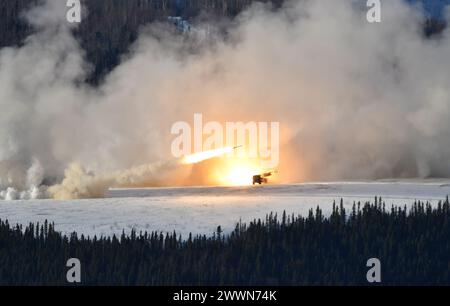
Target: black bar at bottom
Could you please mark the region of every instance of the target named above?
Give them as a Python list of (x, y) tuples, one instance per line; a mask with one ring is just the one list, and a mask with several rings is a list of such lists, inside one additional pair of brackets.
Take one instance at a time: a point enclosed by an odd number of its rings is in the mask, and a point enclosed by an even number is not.
[(191, 286), (173, 287), (169, 286), (163, 287), (86, 287), (82, 286), (54, 287), (0, 287), (0, 295), (3, 300), (8, 296), (18, 303), (23, 298), (29, 299), (31, 297), (33, 301), (49, 302), (58, 296), (58, 305), (63, 305), (67, 302), (83, 305), (94, 300), (101, 302), (112, 301), (117, 304), (133, 305), (130, 303), (141, 301), (139, 305), (284, 305), (289, 304), (306, 305), (311, 301), (323, 302), (329, 299), (332, 302), (358, 302), (384, 303), (391, 300), (396, 296), (403, 302), (425, 296), (427, 300), (431, 297), (436, 298), (447, 296), (449, 287), (388, 287), (378, 286), (356, 287), (252, 287)]

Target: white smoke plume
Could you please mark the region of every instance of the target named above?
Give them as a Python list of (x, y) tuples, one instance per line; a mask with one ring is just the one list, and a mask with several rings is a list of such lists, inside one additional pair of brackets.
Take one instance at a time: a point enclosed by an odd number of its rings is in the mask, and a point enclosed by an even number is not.
[[(0, 49), (0, 191), (0, 199), (30, 198), (49, 195), (58, 198), (101, 196), (107, 186), (180, 184), (188, 172), (179, 173), (173, 166), (160, 161), (170, 160), (171, 125), (176, 121), (191, 121), (194, 113), (201, 112), (207, 120), (242, 121), (279, 121), (281, 129), (281, 152), (280, 177), (282, 181), (353, 179), (369, 179), (393, 177), (450, 177), (450, 60), (450, 37), (447, 29), (436, 38), (426, 39), (422, 32), (423, 14), (418, 6), (411, 6), (400, 0), (383, 1), (382, 6), (382, 23), (367, 23), (364, 10), (352, 0), (287, 1), (283, 8), (275, 11), (266, 5), (256, 4), (239, 15), (228, 27), (230, 32), (226, 39), (218, 36), (213, 44), (199, 44), (200, 48), (189, 48), (194, 42), (151, 25), (147, 26), (129, 52), (99, 87), (93, 87), (80, 82), (88, 75), (90, 67), (66, 20), (64, 1), (47, 0), (45, 4), (27, 13), (27, 18), (37, 31), (20, 47)], [(166, 169), (175, 171), (171, 177)]]

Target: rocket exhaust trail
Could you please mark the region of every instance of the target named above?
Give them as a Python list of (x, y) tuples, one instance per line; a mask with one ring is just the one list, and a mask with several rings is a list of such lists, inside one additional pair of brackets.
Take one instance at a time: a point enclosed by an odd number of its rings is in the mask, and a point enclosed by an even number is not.
[(161, 161), (142, 165), (123, 170), (116, 171), (108, 173), (91, 173), (87, 171), (79, 164), (71, 164), (65, 172), (65, 178), (61, 183), (51, 186), (48, 190), (49, 194), (55, 199), (64, 200), (82, 198), (95, 198), (104, 197), (104, 196), (109, 187), (132, 186), (151, 181), (156, 181), (161, 177), (178, 167), (181, 166), (180, 159), (170, 159), (172, 160)]
[(168, 160), (151, 163), (109, 173), (92, 174), (86, 171), (81, 165), (73, 164), (66, 170), (64, 180), (59, 184), (50, 187), (48, 191), (54, 199), (96, 198), (104, 196), (109, 187), (129, 186), (133, 186), (143, 182), (156, 180), (164, 174), (169, 175), (169, 172), (183, 165), (193, 164), (229, 153), (242, 146), (236, 146), (234, 147), (228, 147), (196, 153), (179, 158), (175, 158)]
[(230, 153), (234, 150), (240, 147), (242, 147), (242, 145), (231, 147), (226, 147), (218, 149), (210, 150), (202, 152), (191, 154), (184, 157), (183, 157), (181, 162), (184, 164), (193, 164), (204, 161), (205, 160), (224, 155), (228, 153)]

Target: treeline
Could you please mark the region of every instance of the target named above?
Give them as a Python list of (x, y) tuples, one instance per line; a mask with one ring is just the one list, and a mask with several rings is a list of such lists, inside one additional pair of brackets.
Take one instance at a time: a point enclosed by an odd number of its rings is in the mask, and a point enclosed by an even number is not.
[(331, 216), (325, 217), (319, 208), (310, 211), (308, 216), (268, 214), (264, 220), (255, 220), (247, 225), (239, 223), (231, 234), (225, 236), (219, 226), (213, 236), (180, 237), (177, 233), (167, 234), (152, 232), (124, 234), (120, 237), (85, 237), (74, 233), (68, 237), (56, 232), (53, 224), (30, 224), (26, 227), (12, 226), (6, 221), (0, 221), (0, 285), (66, 285), (66, 260), (75, 257), (81, 261), (82, 284), (87, 285), (310, 285), (368, 285), (366, 274), (369, 269), (366, 265), (369, 258), (378, 258), (381, 263), (381, 280), (383, 285), (450, 285), (450, 205), (448, 199), (434, 207), (427, 203), (416, 202), (410, 209), (403, 207), (386, 208), (385, 203), (378, 198), (374, 203), (354, 204), (351, 211), (346, 211), (343, 205), (333, 205)]
[(264, 3), (271, 2), (275, 8), (279, 7), (283, 4), (284, 0), (181, 0), (179, 7), (179, 15), (187, 18), (191, 18), (196, 16), (200, 13), (204, 12), (211, 13), (217, 16), (226, 17), (234, 17), (254, 2), (262, 2)]

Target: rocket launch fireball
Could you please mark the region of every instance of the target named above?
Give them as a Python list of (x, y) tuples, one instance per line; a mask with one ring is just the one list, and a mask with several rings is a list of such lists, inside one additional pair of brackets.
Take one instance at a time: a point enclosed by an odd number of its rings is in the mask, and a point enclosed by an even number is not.
[(230, 147), (226, 147), (187, 155), (181, 159), (181, 163), (186, 165), (204, 162), (208, 163), (208, 161), (216, 157), (216, 161), (211, 161), (207, 166), (206, 180), (216, 185), (231, 186), (243, 186), (252, 184), (252, 179), (255, 175), (259, 175), (263, 171), (257, 159), (253, 159), (245, 157), (224, 156), (243, 146)]
[[(207, 181), (215, 185), (228, 186), (244, 186), (254, 184), (254, 176), (260, 176), (264, 171), (259, 162), (258, 159), (245, 157), (224, 156), (243, 145), (239, 146), (231, 147), (226, 147), (187, 155), (181, 159), (181, 164), (195, 164), (203, 162), (207, 163), (205, 176), (207, 176), (206, 182)], [(217, 160), (212, 161), (213, 157)], [(268, 182), (266, 178), (264, 182)], [(269, 172), (274, 174), (274, 171)]]

